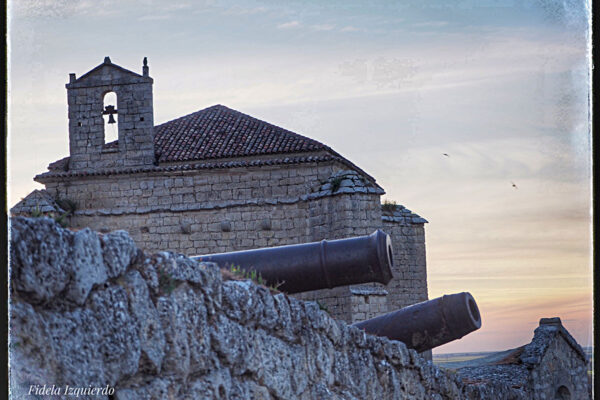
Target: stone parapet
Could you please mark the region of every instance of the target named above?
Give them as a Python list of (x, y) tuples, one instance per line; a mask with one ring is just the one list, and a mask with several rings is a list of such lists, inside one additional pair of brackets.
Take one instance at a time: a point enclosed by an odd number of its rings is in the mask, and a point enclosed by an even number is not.
[(332, 318), (315, 304), (304, 302), (247, 281), (225, 280), (215, 265), (198, 263), (184, 256), (169, 252), (150, 255), (139, 250), (124, 231), (102, 236), (89, 230), (75, 232), (63, 229), (49, 219), (13, 218), (11, 226), (10, 306), (11, 392), (15, 398), (25, 397), (31, 388), (54, 385), (62, 390), (66, 386), (84, 388), (111, 388), (111, 395), (79, 396), (92, 399), (236, 399), (240, 398), (285, 399), (375, 399), (398, 398), (425, 399), (527, 399), (527, 392), (496, 383), (473, 385), (464, 384), (456, 376), (440, 370), (401, 343), (369, 335)]

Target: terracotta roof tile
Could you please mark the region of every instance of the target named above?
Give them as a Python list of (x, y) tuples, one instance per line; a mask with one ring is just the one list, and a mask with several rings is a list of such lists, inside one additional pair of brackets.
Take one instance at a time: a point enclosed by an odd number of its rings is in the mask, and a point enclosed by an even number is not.
[(154, 166), (127, 168), (101, 169), (94, 171), (50, 171), (37, 175), (34, 180), (42, 182), (49, 178), (62, 178), (92, 176), (102, 176), (138, 173), (173, 172), (177, 171), (211, 169), (237, 168), (250, 167), (259, 167), (269, 165), (283, 165), (337, 161), (348, 166), (356, 167), (345, 159), (341, 157), (328, 154), (322, 155), (289, 157), (261, 160), (212, 161), (198, 162), (175, 165)]
[(155, 146), (158, 162), (188, 161), (234, 157), (321, 151), (325, 150), (332, 151), (329, 147), (319, 142), (292, 132), (221, 105), (216, 105), (162, 124), (155, 127)]

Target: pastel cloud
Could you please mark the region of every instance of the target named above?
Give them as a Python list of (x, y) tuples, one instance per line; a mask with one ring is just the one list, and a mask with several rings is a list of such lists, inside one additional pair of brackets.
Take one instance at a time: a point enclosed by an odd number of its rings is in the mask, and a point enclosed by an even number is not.
[(298, 21), (291, 21), (283, 23), (277, 25), (277, 28), (280, 29), (290, 29), (299, 28), (301, 25), (302, 24)]

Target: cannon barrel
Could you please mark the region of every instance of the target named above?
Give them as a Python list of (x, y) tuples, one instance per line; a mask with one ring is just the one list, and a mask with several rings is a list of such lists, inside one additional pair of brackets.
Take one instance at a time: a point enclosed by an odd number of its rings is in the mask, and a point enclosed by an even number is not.
[(191, 257), (198, 261), (214, 262), (223, 268), (236, 267), (248, 271), (255, 270), (270, 285), (279, 285), (278, 289), (287, 293), (294, 293), (361, 283), (376, 282), (387, 284), (392, 278), (391, 266), (393, 266), (391, 238), (380, 229), (369, 235), (329, 241), (325, 240), (317, 242), (206, 255)]
[(404, 342), (408, 348), (414, 349), (418, 352), (423, 352), (460, 338), (481, 327), (481, 319), (478, 307), (472, 295), (467, 292), (447, 295), (413, 305), (367, 320), (352, 324), (370, 334)]

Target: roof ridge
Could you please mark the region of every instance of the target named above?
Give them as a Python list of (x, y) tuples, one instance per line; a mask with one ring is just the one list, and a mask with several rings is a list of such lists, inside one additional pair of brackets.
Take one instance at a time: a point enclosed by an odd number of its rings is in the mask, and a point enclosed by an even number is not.
[(554, 324), (545, 324), (541, 323), (534, 331), (534, 336), (531, 342), (524, 346), (524, 350), (520, 357), (521, 361), (526, 364), (533, 365), (539, 364), (549, 347), (552, 339), (553, 340), (558, 337), (562, 337), (567, 343), (583, 360), (587, 362), (587, 357), (582, 348), (558, 319), (558, 323)]
[(159, 160), (163, 162), (176, 161), (186, 161), (206, 159), (235, 157), (253, 155), (306, 152), (327, 151), (335, 155), (339, 155), (328, 146), (316, 140), (220, 104), (217, 104), (162, 123), (155, 126), (155, 140), (156, 150)]
[(290, 135), (293, 137), (300, 137), (309, 141), (313, 142), (322, 146), (326, 149), (331, 151), (338, 155), (335, 151), (325, 144), (309, 137), (292, 131), (290, 130), (261, 119), (231, 108), (219, 103), (216, 104), (171, 120), (165, 122), (155, 126), (154, 128), (156, 128), (175, 121), (182, 120), (191, 116), (197, 114), (211, 110), (222, 110), (230, 113), (237, 114), (242, 117), (248, 118), (255, 121), (277, 128), (283, 131), (283, 133)]

